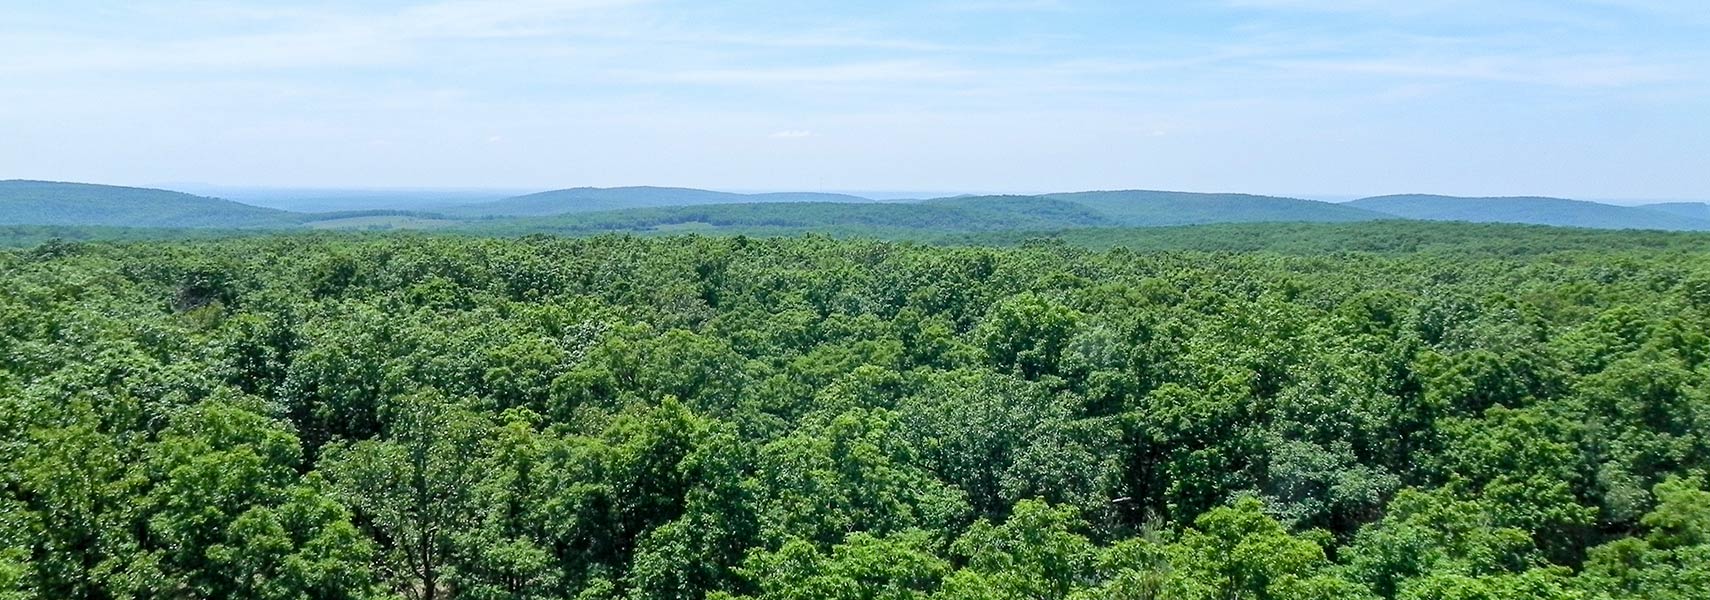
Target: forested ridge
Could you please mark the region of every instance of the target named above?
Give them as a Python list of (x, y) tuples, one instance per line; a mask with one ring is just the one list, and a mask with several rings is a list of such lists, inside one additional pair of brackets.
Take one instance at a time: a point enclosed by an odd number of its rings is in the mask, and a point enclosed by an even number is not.
[(259, 193), (270, 204), (321, 208), (313, 212), (284, 211), (165, 190), (57, 182), (0, 180), (0, 245), (8, 245), (35, 230), (60, 229), (67, 238), (113, 240), (210, 236), (192, 229), (220, 230), (225, 233), (319, 229), (378, 231), (419, 230), (479, 235), (715, 232), (730, 235), (787, 235), (821, 233), (890, 239), (996, 232), (1041, 232), (1094, 227), (1118, 228), (1257, 223), (1350, 223), (1385, 220), (1509, 223), (1620, 230), (1710, 231), (1705, 203), (1681, 202), (1634, 207), (1543, 197), (1481, 198), (1411, 195), (1374, 197), (1342, 203), (1246, 194), (1126, 190), (1056, 193), (1028, 196), (961, 196), (883, 202), (850, 195), (803, 192), (740, 194), (683, 188), (575, 188), (473, 203), (468, 193), (421, 191), (410, 209), (408, 192), (360, 191), (299, 190), (296, 201), (288, 190)]
[(295, 225), (295, 214), (230, 201), (158, 189), (26, 180), (0, 180), (0, 225), (34, 225), (116, 227), (289, 227)]
[(125, 244), (50, 242), (0, 257), (0, 598), (472, 598), (963, 599), (1704, 598), (1710, 567), (1710, 243), (1688, 236), (1611, 250), (1580, 240), (1549, 252), (1556, 231), (1504, 228), (1531, 252), (1271, 252), (1091, 250), (1049, 241), (1005, 249), (821, 238), (297, 236)]

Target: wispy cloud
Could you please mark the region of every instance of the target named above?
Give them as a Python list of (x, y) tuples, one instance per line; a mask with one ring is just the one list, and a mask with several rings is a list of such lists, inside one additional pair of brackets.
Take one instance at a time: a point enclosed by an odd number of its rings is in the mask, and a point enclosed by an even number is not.
[[(1627, 0), (1579, 0), (1568, 2), (1557, 0), (1506, 0), (1499, 2), (1475, 0), (1222, 0), (1225, 6), (1245, 11), (1357, 16), (1378, 20), (1405, 20), (1422, 23), (1497, 24), (1553, 24), (1579, 28), (1608, 26), (1608, 19), (1588, 8), (1623, 6), (1630, 9), (1634, 3)], [(1671, 0), (1660, 0), (1659, 5)], [(1697, 0), (1680, 0), (1685, 3)]]
[(24, 35), (10, 38), (11, 43), (0, 42), (0, 72), (29, 72), (62, 75), (88, 71), (186, 71), (210, 69), (241, 69), (246, 70), (337, 66), (341, 67), (395, 64), (407, 55), (407, 48), (394, 40), (340, 31), (303, 31), (286, 33), (272, 33), (138, 44), (73, 38)]
[[(357, 66), (399, 64), (419, 55), (425, 45), (444, 40), (541, 38), (570, 31), (593, 11), (643, 4), (640, 0), (457, 0), (410, 7), (388, 12), (309, 11), (304, 9), (234, 6), (223, 4), (200, 5), (202, 19), (247, 21), (266, 29), (262, 32), (236, 35), (218, 33), (181, 35), (166, 39), (127, 39), (93, 35), (59, 34), (31, 31), (9, 33), (0, 44), (0, 72), (47, 72), (121, 70), (264, 69)], [(175, 20), (194, 24), (197, 20), (180, 15)]]
[[(481, 169), (550, 178), (575, 161), (592, 173), (658, 183), (649, 168), (716, 178), (780, 172), (767, 162), (798, 160), (803, 180), (850, 179), (849, 185), (950, 187), (984, 177), (1026, 179), (1029, 168), (1081, 174), (1092, 186), (1100, 173), (1197, 171), (1219, 188), (1240, 187), (1274, 164), (1279, 177), (1310, 177), (1314, 163), (1372, 166), (1386, 147), (1464, 148), (1454, 129), (1472, 121), (1519, 146), (1549, 139), (1559, 147), (1597, 148), (1617, 126), (1650, 165), (1710, 151), (1710, 46), (1710, 4), (1696, 0), (1198, 0), (1166, 3), (1078, 0), (936, 0), (914, 3), (694, 2), (690, 0), (473, 0), (281, 3), (261, 0), (14, 4), (0, 20), (0, 132), (50, 143), (0, 145), (0, 167), (21, 175), (90, 161), (93, 170), (230, 167), (273, 178), (277, 163), (358, 179), (373, 171), (449, 179)], [(367, 140), (388, 140), (392, 161), (372, 162), (359, 152), (308, 162), (320, 147), (366, 147)], [(652, 159), (665, 149), (697, 155), (690, 167), (661, 167)], [(1241, 157), (1243, 169), (1194, 167), (1194, 157)], [(1616, 123), (1618, 116), (1660, 113), (1671, 117)], [(1468, 106), (1510, 106), (1507, 119)], [(1646, 124), (1668, 121), (1669, 131), (1646, 135)], [(1527, 130), (1518, 114), (1551, 126)], [(1347, 140), (1372, 140), (1362, 153)]]
[(946, 12), (970, 13), (1025, 12), (1060, 11), (1070, 10), (1072, 6), (1064, 0), (954, 0), (933, 5), (936, 10)]
[(552, 34), (566, 20), (578, 18), (593, 10), (642, 4), (644, 0), (450, 0), (406, 9), (389, 19), (388, 26), (406, 37), (447, 37), (480, 38), (530, 37)]
[(1315, 59), (1267, 61), (1268, 66), (1290, 70), (1364, 75), (1417, 80), (1459, 80), (1569, 87), (1618, 87), (1680, 81), (1687, 75), (1675, 66), (1639, 63), (1622, 56), (1594, 55), (1589, 56), (1532, 57), (1526, 56), (1480, 56), (1470, 57)]
[(728, 85), (773, 85), (840, 84), (884, 82), (947, 82), (973, 77), (974, 71), (918, 60), (899, 60), (895, 61), (874, 61), (808, 66), (735, 68), (688, 70), (663, 73), (633, 73), (638, 80), (647, 80), (686, 83)]
[(1405, 1), (1385, 0), (1226, 0), (1226, 4), (1235, 8), (1349, 13), (1419, 14), (1456, 9), (1480, 4), (1475, 0), (1409, 0)]

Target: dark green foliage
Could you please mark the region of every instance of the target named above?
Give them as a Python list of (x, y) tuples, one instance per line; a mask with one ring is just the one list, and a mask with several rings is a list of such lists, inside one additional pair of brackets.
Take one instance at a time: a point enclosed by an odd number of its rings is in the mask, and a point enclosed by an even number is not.
[[(869, 599), (1700, 598), (1710, 577), (1710, 242), (1703, 235), (1389, 222), (1108, 230), (1061, 234), (1098, 250), (1010, 233), (1011, 249), (803, 237), (475, 237), (316, 235), (129, 243), (52, 242), (0, 256), (0, 598)], [(954, 199), (914, 205), (968, 216), (987, 209), (1082, 215), (1060, 199)]]

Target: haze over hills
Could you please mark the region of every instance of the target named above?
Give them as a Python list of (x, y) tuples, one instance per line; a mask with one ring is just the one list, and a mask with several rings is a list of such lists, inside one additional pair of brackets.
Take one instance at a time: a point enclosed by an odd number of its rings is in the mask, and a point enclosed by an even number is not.
[(496, 201), (449, 208), (442, 212), (457, 216), (541, 216), (638, 208), (724, 204), (815, 202), (824, 203), (870, 203), (875, 201), (867, 198), (844, 194), (801, 192), (788, 192), (744, 194), (685, 188), (637, 186), (633, 187), (603, 188), (581, 187), (529, 194)]
[(1149, 227), (1226, 222), (1340, 222), (1394, 219), (1388, 215), (1317, 201), (1248, 195), (1142, 191), (1107, 191), (1029, 196), (958, 196), (903, 203), (750, 203), (632, 209), (506, 220), (493, 225), (522, 230), (532, 227), (568, 232), (641, 231), (695, 227), (752, 233), (782, 233), (835, 230), (882, 236), (924, 232), (1042, 231), (1094, 227)]
[(1640, 205), (1637, 208), (1662, 212), (1683, 217), (1710, 221), (1710, 203), (1696, 202), (1669, 202), (1667, 203), (1660, 203)]
[(1347, 206), (1379, 212), (1410, 219), (1441, 221), (1498, 222), (1609, 229), (1710, 230), (1710, 221), (1646, 208), (1618, 206), (1593, 202), (1544, 197), (1499, 197), (1485, 198), (1426, 195), (1392, 195), (1366, 198), (1349, 202)]
[(1609, 229), (1710, 230), (1710, 204), (1672, 203), (1633, 207), (1542, 197), (1472, 198), (1420, 195), (1381, 196), (1340, 203), (1271, 196), (1136, 190), (1080, 192), (1019, 196), (958, 196), (925, 200), (877, 201), (852, 195), (804, 192), (748, 194), (664, 187), (576, 188), (523, 195), (501, 200), (412, 211), (384, 208), (411, 199), (397, 194), (374, 206), (352, 202), (341, 212), (296, 212), (259, 207), (223, 199), (155, 189), (72, 183), (16, 180), (0, 182), (0, 225), (214, 228), (426, 229), (516, 233), (541, 232), (578, 233), (681, 230), (686, 229), (764, 234), (812, 231), (853, 235), (893, 236), (1000, 231), (1046, 231), (1084, 228), (1145, 227), (1225, 223), (1339, 223), (1393, 219), (1514, 223)]
[(985, 196), (945, 198), (907, 203), (855, 203), (809, 202), (721, 204), (641, 208), (550, 216), (491, 219), (470, 223), (470, 227), (481, 231), (509, 233), (548, 232), (574, 234), (640, 231), (713, 231), (752, 234), (782, 234), (814, 232), (883, 237), (920, 237), (931, 233), (1009, 231), (1043, 231), (1089, 227), (1109, 227), (1123, 224), (1090, 208), (1071, 202), (1034, 196)]
[(1137, 226), (1152, 226), (1244, 222), (1343, 222), (1395, 218), (1390, 215), (1338, 204), (1292, 198), (1229, 193), (1203, 193), (1137, 190), (1045, 194), (1044, 197), (1074, 202), (1092, 209), (1124, 225)]
[(172, 183), (150, 186), (202, 196), (220, 198), (261, 207), (298, 212), (322, 212), (376, 210), (397, 210), (430, 211), (455, 206), (502, 200), (532, 190), (369, 188), (363, 189), (229, 186), (193, 183)]

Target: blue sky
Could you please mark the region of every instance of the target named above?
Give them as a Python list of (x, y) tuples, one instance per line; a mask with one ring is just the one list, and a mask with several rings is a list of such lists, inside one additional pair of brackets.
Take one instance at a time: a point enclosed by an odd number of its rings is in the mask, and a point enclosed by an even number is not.
[(538, 188), (648, 184), (734, 189), (894, 190), (1010, 192), (1136, 188), (1342, 196), (1383, 193), (1542, 194), (1608, 199), (1710, 199), (1710, 3), (1699, 0), (1210, 0), (1190, 2), (1036, 0), (846, 1), (447, 0), (439, 2), (0, 1), (0, 176), (136, 184), (186, 180), (227, 185)]

